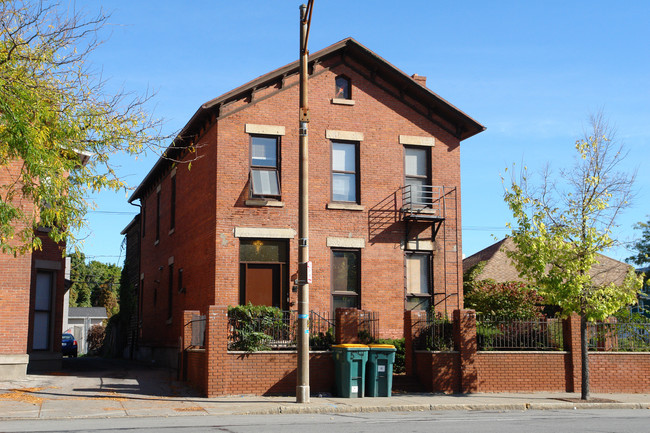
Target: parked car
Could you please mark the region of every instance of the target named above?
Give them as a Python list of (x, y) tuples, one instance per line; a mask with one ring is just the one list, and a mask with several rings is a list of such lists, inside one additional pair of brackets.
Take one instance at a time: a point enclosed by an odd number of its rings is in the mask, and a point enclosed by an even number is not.
[(63, 356), (77, 357), (78, 345), (76, 340), (73, 335), (65, 332), (62, 336), (62, 346), (61, 351)]

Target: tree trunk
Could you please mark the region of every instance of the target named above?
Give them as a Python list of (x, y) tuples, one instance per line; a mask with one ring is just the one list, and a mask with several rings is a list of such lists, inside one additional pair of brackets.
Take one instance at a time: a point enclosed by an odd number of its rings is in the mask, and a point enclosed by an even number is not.
[(589, 369), (588, 346), (587, 321), (584, 315), (581, 315), (580, 337), (581, 343), (581, 355), (582, 363), (581, 374), (582, 378), (581, 389), (581, 400), (587, 400), (590, 398), (589, 381)]

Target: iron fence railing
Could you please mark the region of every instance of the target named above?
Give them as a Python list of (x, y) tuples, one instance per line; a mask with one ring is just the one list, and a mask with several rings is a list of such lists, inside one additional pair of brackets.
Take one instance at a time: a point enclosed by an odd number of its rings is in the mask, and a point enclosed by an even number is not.
[(563, 350), (563, 328), (561, 319), (538, 318), (525, 320), (513, 320), (487, 316), (477, 315), (477, 342), (478, 350)]
[(358, 337), (361, 342), (371, 342), (379, 338), (379, 317), (378, 313), (371, 311), (359, 310), (358, 333)]
[(413, 343), (415, 350), (445, 351), (451, 351), (455, 350), (453, 334), (453, 322), (447, 318), (438, 316), (432, 314), (428, 314), (426, 319), (415, 322), (412, 327)]
[(615, 323), (609, 323), (597, 322), (588, 324), (587, 333), (589, 350), (600, 351), (610, 351), (633, 352), (650, 351), (650, 323), (621, 322)]
[[(282, 311), (278, 317), (266, 317), (245, 321), (230, 317), (228, 323), (228, 350), (244, 350), (248, 351), (294, 349), (296, 345), (296, 334), (298, 325), (297, 316), (297, 311)], [(330, 319), (329, 313), (311, 311), (309, 320), (310, 350), (328, 350), (334, 342), (335, 330), (334, 321)]]
[(322, 312), (310, 311), (309, 328), (310, 334), (309, 342), (310, 350), (329, 350), (335, 341), (335, 325), (334, 321), (330, 316), (330, 312)]
[(406, 185), (402, 187), (402, 211), (409, 214), (414, 213), (420, 213), (426, 209), (430, 210), (434, 213), (441, 212), (442, 202), (441, 198), (444, 194), (444, 186), (423, 185), (417, 184), (419, 185)]

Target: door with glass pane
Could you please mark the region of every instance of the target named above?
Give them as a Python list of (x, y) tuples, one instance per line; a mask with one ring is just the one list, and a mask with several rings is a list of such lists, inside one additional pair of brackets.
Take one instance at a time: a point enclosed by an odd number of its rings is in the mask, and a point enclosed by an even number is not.
[(247, 304), (272, 306), (284, 309), (287, 307), (288, 279), (287, 274), (287, 242), (283, 240), (253, 239), (240, 239), (240, 304)]

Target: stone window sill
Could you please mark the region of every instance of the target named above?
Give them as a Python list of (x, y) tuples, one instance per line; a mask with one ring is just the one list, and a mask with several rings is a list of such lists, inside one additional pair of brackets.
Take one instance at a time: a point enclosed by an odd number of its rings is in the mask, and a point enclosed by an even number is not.
[(330, 100), (332, 104), (341, 105), (346, 105), (351, 106), (355, 105), (355, 101), (350, 99), (334, 98)]
[(276, 200), (260, 199), (249, 199), (245, 201), (245, 205), (247, 206), (256, 207), (284, 207), (284, 202)]
[(340, 210), (360, 211), (364, 211), (365, 207), (361, 205), (352, 203), (331, 202), (327, 204), (327, 209)]

